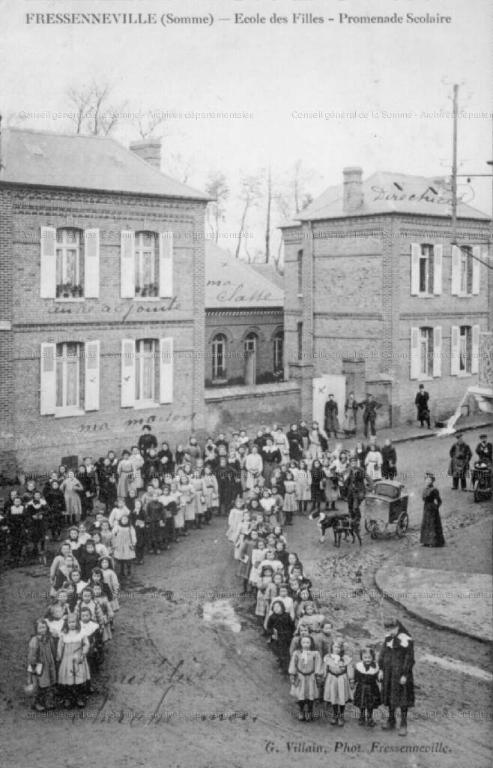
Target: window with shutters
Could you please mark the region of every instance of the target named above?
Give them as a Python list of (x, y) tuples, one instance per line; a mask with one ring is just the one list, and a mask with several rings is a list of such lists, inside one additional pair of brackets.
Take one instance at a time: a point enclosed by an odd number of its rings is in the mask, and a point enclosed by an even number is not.
[(136, 403), (141, 405), (147, 403), (154, 404), (157, 400), (156, 394), (158, 387), (157, 375), (158, 367), (156, 363), (158, 355), (158, 341), (155, 339), (141, 339), (136, 341), (135, 350), (135, 399)]
[(434, 252), (434, 245), (422, 244), (420, 250), (421, 250), (419, 260), (419, 294), (425, 295), (429, 295), (433, 293)]
[(472, 372), (472, 326), (460, 326), (459, 333), (459, 373), (468, 374)]
[(284, 340), (284, 335), (283, 331), (277, 331), (273, 339), (273, 369), (274, 373), (279, 373), (283, 372), (284, 362), (283, 356)]
[(81, 361), (84, 357), (84, 344), (77, 342), (65, 342), (56, 345), (56, 414), (80, 412), (83, 408), (83, 385)]
[(463, 295), (471, 295), (473, 286), (473, 261), (472, 248), (469, 246), (460, 246), (459, 265), (459, 293)]
[(141, 298), (153, 298), (159, 296), (158, 259), (158, 242), (157, 235), (152, 232), (137, 232), (135, 235), (135, 296)]
[(83, 249), (83, 234), (80, 230), (71, 228), (58, 228), (56, 232), (56, 299), (67, 299), (82, 298), (84, 294), (84, 279), (83, 270), (84, 266)]
[(225, 379), (226, 377), (226, 359), (227, 339), (224, 334), (216, 334), (212, 341), (212, 380)]
[(433, 329), (429, 327), (421, 327), (419, 330), (419, 375), (425, 377), (431, 377), (433, 374), (433, 364), (434, 360), (433, 345)]

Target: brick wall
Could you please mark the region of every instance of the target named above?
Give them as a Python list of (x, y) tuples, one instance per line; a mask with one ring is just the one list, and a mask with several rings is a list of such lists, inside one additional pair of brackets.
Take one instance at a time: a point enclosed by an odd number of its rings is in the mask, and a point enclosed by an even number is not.
[(216, 434), (221, 431), (230, 434), (233, 429), (246, 429), (249, 434), (256, 434), (256, 430), (262, 425), (272, 426), (276, 422), (285, 428), (292, 422), (298, 422), (301, 414), (300, 387), (294, 382), (286, 382), (281, 384), (265, 385), (258, 385), (254, 387), (231, 387), (218, 390), (207, 390), (206, 395), (207, 418), (206, 423), (208, 433)]
[[(203, 376), (203, 356), (196, 351), (204, 349), (204, 204), (137, 196), (56, 190), (4, 189), (2, 193), (12, 206), (11, 225), (13, 241), (0, 249), (14, 266), (12, 300), (14, 377), (15, 407), (11, 409), (17, 463), (21, 470), (45, 470), (58, 463), (64, 454), (99, 455), (111, 447), (120, 450), (135, 440), (144, 420), (154, 423), (161, 438), (175, 442), (204, 427)], [(87, 341), (98, 338), (101, 343), (100, 410), (79, 416), (67, 417), (40, 416), (40, 346), (42, 342)], [(100, 229), (100, 298), (66, 302), (40, 298), (40, 226), (95, 228)], [(120, 407), (120, 344), (122, 338), (161, 338), (166, 336), (174, 337), (174, 403), (142, 410)], [(152, 300), (120, 299), (120, 232), (124, 229), (174, 232), (173, 298)]]
[(283, 329), (283, 309), (269, 311), (252, 309), (243, 311), (235, 310), (207, 310), (205, 332), (206, 336), (205, 353), (205, 379), (210, 381), (212, 376), (212, 340), (216, 334), (224, 334), (227, 339), (226, 375), (228, 379), (244, 377), (245, 367), (244, 341), (247, 334), (252, 331), (257, 334), (258, 339), (257, 352), (257, 376), (273, 372), (273, 339), (276, 332)]
[(14, 339), (11, 327), (12, 315), (12, 276), (13, 272), (12, 247), (12, 202), (10, 197), (4, 190), (0, 189), (0, 337), (0, 473), (7, 477), (12, 477), (15, 473), (15, 457), (13, 411), (14, 385), (13, 354)]

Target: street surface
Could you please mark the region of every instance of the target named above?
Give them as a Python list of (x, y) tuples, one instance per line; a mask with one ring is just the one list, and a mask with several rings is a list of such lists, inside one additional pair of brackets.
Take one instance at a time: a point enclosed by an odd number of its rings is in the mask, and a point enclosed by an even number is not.
[[(22, 768), (81, 768), (85, 765), (165, 768), (277, 768), (281, 766), (372, 766), (422, 768), (489, 768), (491, 764), (491, 653), (487, 644), (426, 625), (381, 600), (374, 583), (374, 572), (398, 551), (412, 559), (417, 543), (422, 508), (420, 494), (424, 472), (434, 471), (443, 500), (442, 513), (445, 537), (467, 533), (467, 568), (485, 569), (492, 542), (483, 535), (492, 512), (488, 504), (473, 504), (472, 493), (452, 492), (446, 473), (451, 438), (433, 438), (397, 445), (399, 471), (410, 492), (410, 529), (406, 538), (372, 541), (365, 533), (362, 547), (343, 542), (339, 551), (333, 547), (330, 531), (324, 544), (319, 544), (316, 524), (298, 516), (288, 532), (288, 550), (297, 552), (336, 629), (351, 645), (383, 640), (382, 612), (398, 615), (415, 639), (416, 708), (410, 712), (408, 737), (359, 727), (349, 708), (345, 728), (333, 727), (324, 716), (313, 723), (298, 723), (287, 680), (279, 674), (275, 660), (254, 622), (251, 597), (241, 597), (230, 545), (225, 536), (225, 520), (219, 519), (160, 556), (147, 556), (145, 564), (135, 570), (130, 594), (124, 596), (97, 695), (92, 697), (85, 712), (57, 712), (47, 718), (31, 712), (23, 692), (26, 648), (33, 620), (44, 611), (47, 570), (37, 565), (3, 573), (0, 584), (2, 667), (0, 675), (3, 766)], [(464, 434), (474, 451), (480, 430)], [(478, 521), (482, 527), (480, 537), (471, 535)]]

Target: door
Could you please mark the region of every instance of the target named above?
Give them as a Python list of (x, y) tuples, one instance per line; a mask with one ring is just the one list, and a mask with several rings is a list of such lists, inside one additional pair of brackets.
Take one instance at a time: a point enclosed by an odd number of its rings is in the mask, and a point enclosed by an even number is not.
[(245, 385), (254, 385), (256, 382), (256, 369), (257, 347), (257, 336), (254, 332), (248, 334), (244, 342), (245, 362)]
[(318, 422), (322, 429), (324, 425), (324, 408), (329, 394), (333, 394), (339, 410), (339, 421), (341, 425), (344, 417), (344, 408), (346, 396), (346, 377), (343, 375), (325, 375), (313, 379), (313, 419)]

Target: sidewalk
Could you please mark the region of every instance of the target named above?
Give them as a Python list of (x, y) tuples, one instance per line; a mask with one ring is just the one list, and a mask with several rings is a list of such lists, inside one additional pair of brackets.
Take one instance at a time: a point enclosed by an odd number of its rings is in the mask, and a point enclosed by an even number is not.
[(394, 557), (375, 574), (376, 586), (386, 598), (398, 604), (415, 617), (434, 626), (486, 642), (493, 641), (492, 609), (493, 605), (491, 540), (493, 531), (493, 519), (488, 517), (475, 524), (450, 533), (444, 548), (427, 548), (418, 546)]
[[(378, 430), (377, 437), (378, 444), (381, 445), (386, 438), (390, 438), (394, 444), (433, 437), (441, 434), (442, 430), (437, 428), (433, 428), (420, 427), (416, 424), (407, 424)], [(480, 413), (471, 417), (461, 417), (456, 424), (455, 431), (468, 431), (478, 429), (490, 430), (490, 441), (493, 437), (493, 417), (487, 413)]]

